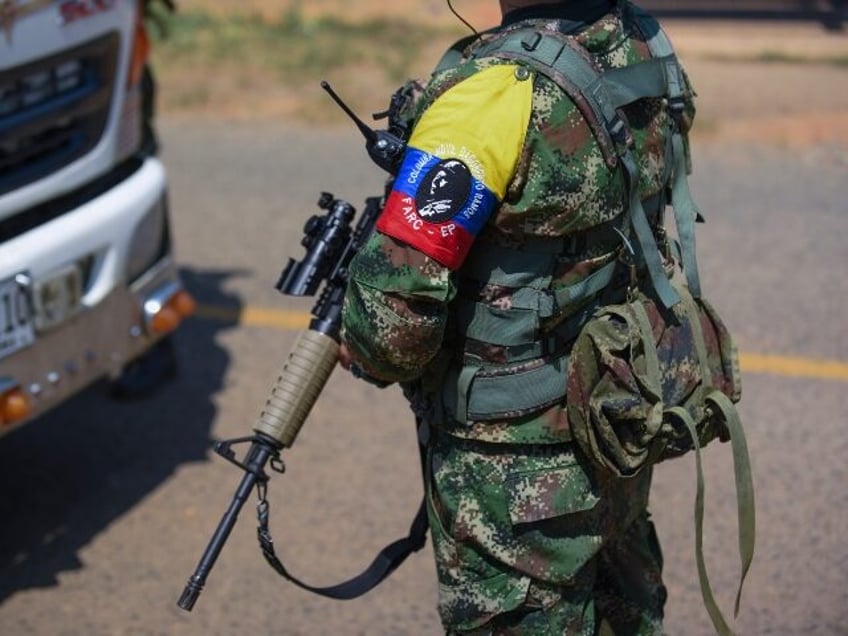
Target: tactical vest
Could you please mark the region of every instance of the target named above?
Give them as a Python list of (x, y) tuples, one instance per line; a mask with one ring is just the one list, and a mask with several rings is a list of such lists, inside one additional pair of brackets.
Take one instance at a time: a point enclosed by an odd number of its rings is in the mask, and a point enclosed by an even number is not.
[[(509, 31), (472, 48), (472, 58), (496, 57), (521, 63), (551, 79), (573, 100), (594, 134), (609, 169), (622, 171), (626, 188), (626, 212), (617, 219), (573, 237), (530, 240), (515, 248), (489, 244), (473, 251), (458, 273), (459, 294), (453, 305), (448, 337), (454, 350), (463, 348), (462, 359), (449, 364), (442, 399), (453, 435), (474, 436), (474, 431), (452, 423), (493, 421), (521, 417), (564, 400), (569, 344), (597, 307), (622, 297), (627, 267), (619, 256), (633, 259), (632, 266), (646, 278), (664, 306), (670, 307), (679, 301), (679, 294), (672, 288), (655, 235), (661, 231), (660, 223), (667, 200), (664, 192), (644, 202), (640, 199), (638, 166), (632, 152), (633, 138), (619, 108), (644, 98), (665, 98), (674, 127), (668, 131), (666, 152), (667, 180), (675, 211), (680, 243), (676, 250), (692, 294), (700, 297), (694, 239), (694, 221), (701, 217), (689, 193), (684, 142), (677, 124), (684, 108), (682, 72), (667, 38), (654, 19), (628, 5), (629, 17), (647, 38), (653, 58), (645, 62), (604, 72), (599, 71), (573, 36), (551, 31), (520, 29)], [(606, 248), (611, 260), (586, 278), (567, 287), (553, 289), (551, 284), (559, 259), (580, 260), (581, 253), (597, 255)], [(512, 288), (509, 308), (498, 308), (473, 294), (483, 286)], [(436, 71), (456, 64), (466, 41), (460, 41), (446, 54)], [(555, 442), (563, 440), (528, 431), (527, 440)]]
[[(646, 38), (652, 58), (642, 63), (602, 72), (573, 36), (547, 30), (515, 29), (472, 47), (471, 57), (497, 57), (523, 64), (553, 81), (572, 99), (591, 129), (610, 170), (621, 170), (626, 188), (625, 212), (616, 220), (575, 237), (531, 240), (516, 247), (488, 245), (474, 249), (457, 275), (458, 291), (445, 337), (452, 354), (425, 373), (424, 386), (437, 387), (434, 424), (455, 436), (479, 437), (487, 422), (520, 421), (527, 415), (564, 403), (568, 391), (568, 423), (559, 429), (525, 431), (524, 440), (535, 442), (574, 441), (603, 468), (623, 478), (659, 460), (695, 450), (697, 471), (696, 516), (696, 558), (703, 600), (718, 633), (732, 633), (713, 597), (702, 553), (704, 490), (699, 447), (715, 438), (732, 440), (739, 514), (739, 542), (742, 570), (736, 601), (737, 613), (743, 583), (753, 557), (754, 533), (753, 489), (745, 439), (733, 404), (740, 396), (737, 352), (716, 313), (702, 298), (695, 253), (695, 223), (703, 219), (690, 194), (685, 146), (680, 124), (684, 106), (684, 76), (671, 45), (658, 23), (633, 5), (622, 3), (625, 19)], [(633, 138), (620, 108), (644, 98), (662, 98), (671, 116), (666, 147), (667, 185), (658, 196), (642, 201), (639, 191), (639, 168), (633, 153)], [(611, 259), (590, 275), (566, 288), (553, 288), (551, 282), (561, 257), (581, 259), (571, 251), (577, 246), (596, 255), (608, 249)], [(675, 371), (674, 337), (687, 338), (696, 372), (689, 395), (674, 395), (664, 390), (662, 376)], [(603, 365), (611, 360), (628, 368), (622, 377), (636, 389), (603, 395)], [(666, 205), (673, 207), (678, 240), (666, 243), (662, 221)], [(510, 289), (508, 304), (492, 303), (481, 290)], [(459, 42), (444, 58), (439, 68), (455, 65), (468, 40)], [(583, 356), (580, 365), (569, 364), (576, 345)], [(685, 284), (671, 277), (674, 262), (680, 267)], [(631, 431), (620, 428), (635, 412), (637, 424)], [(617, 409), (622, 418), (612, 423), (604, 415)], [(593, 411), (597, 396), (595, 388), (605, 406)], [(666, 326), (669, 336), (658, 335)], [(596, 385), (587, 389), (585, 378)]]

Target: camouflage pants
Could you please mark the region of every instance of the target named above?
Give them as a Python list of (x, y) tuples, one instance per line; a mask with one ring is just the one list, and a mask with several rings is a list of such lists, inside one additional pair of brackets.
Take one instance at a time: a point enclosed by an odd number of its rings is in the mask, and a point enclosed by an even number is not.
[(660, 634), (666, 592), (661, 579), (662, 555), (646, 509), (651, 476), (649, 471), (629, 480), (599, 479), (569, 444), (525, 446), (481, 443), (440, 434), (431, 440), (428, 450), (427, 498), (439, 584), (439, 612), (448, 634), (512, 634), (537, 636), (571, 634)]

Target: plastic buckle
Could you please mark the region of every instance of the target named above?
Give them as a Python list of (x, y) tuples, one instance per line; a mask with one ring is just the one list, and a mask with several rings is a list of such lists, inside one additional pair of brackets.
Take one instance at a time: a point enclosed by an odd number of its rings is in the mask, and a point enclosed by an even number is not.
[(670, 110), (675, 113), (682, 113), (685, 109), (685, 99), (683, 95), (672, 97), (667, 98), (667, 102)]
[(615, 116), (610, 122), (607, 128), (608, 132), (618, 151), (622, 153), (628, 150), (632, 144), (633, 141), (625, 122), (617, 112)]
[(540, 353), (542, 358), (547, 358), (553, 355), (557, 352), (558, 344), (558, 339), (555, 332), (552, 331), (546, 334), (542, 334), (540, 340)]
[(668, 235), (666, 228), (660, 225), (654, 227), (655, 239), (662, 255), (666, 262), (674, 262), (674, 260)]
[(624, 264), (628, 271), (627, 294), (628, 302), (634, 299), (638, 286), (637, 255), (632, 243), (626, 235), (622, 231), (617, 228), (613, 228), (622, 240), (622, 245), (620, 246), (618, 258), (620, 262)]
[(684, 97), (681, 94), (680, 96), (667, 98), (666, 102), (668, 107), (668, 110), (678, 129), (682, 129), (682, 122), (686, 106), (686, 102)]

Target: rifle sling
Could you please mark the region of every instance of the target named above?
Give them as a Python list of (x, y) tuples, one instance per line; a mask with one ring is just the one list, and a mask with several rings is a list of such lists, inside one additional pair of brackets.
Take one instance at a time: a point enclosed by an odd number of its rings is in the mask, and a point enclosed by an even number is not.
[(266, 501), (260, 503), (258, 515), (259, 525), (257, 529), (258, 540), (264, 557), (278, 574), (301, 588), (319, 595), (339, 600), (347, 600), (359, 597), (372, 589), (381, 582), (399, 566), (410, 554), (419, 550), (425, 545), (428, 526), (425, 503), (422, 502), (411, 525), (408, 536), (397, 540), (388, 545), (380, 551), (368, 568), (358, 575), (342, 583), (325, 587), (318, 587), (307, 584), (288, 572), (276, 554), (268, 528), (269, 507)]

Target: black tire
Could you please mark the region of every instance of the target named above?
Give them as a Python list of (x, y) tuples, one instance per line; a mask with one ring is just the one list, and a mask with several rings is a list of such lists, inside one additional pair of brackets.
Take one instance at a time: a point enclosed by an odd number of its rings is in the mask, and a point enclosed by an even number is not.
[(159, 389), (176, 378), (178, 370), (177, 357), (172, 337), (165, 337), (141, 357), (129, 363), (124, 369), (121, 376), (111, 384), (110, 397), (119, 400), (132, 400), (144, 398), (152, 395)]

